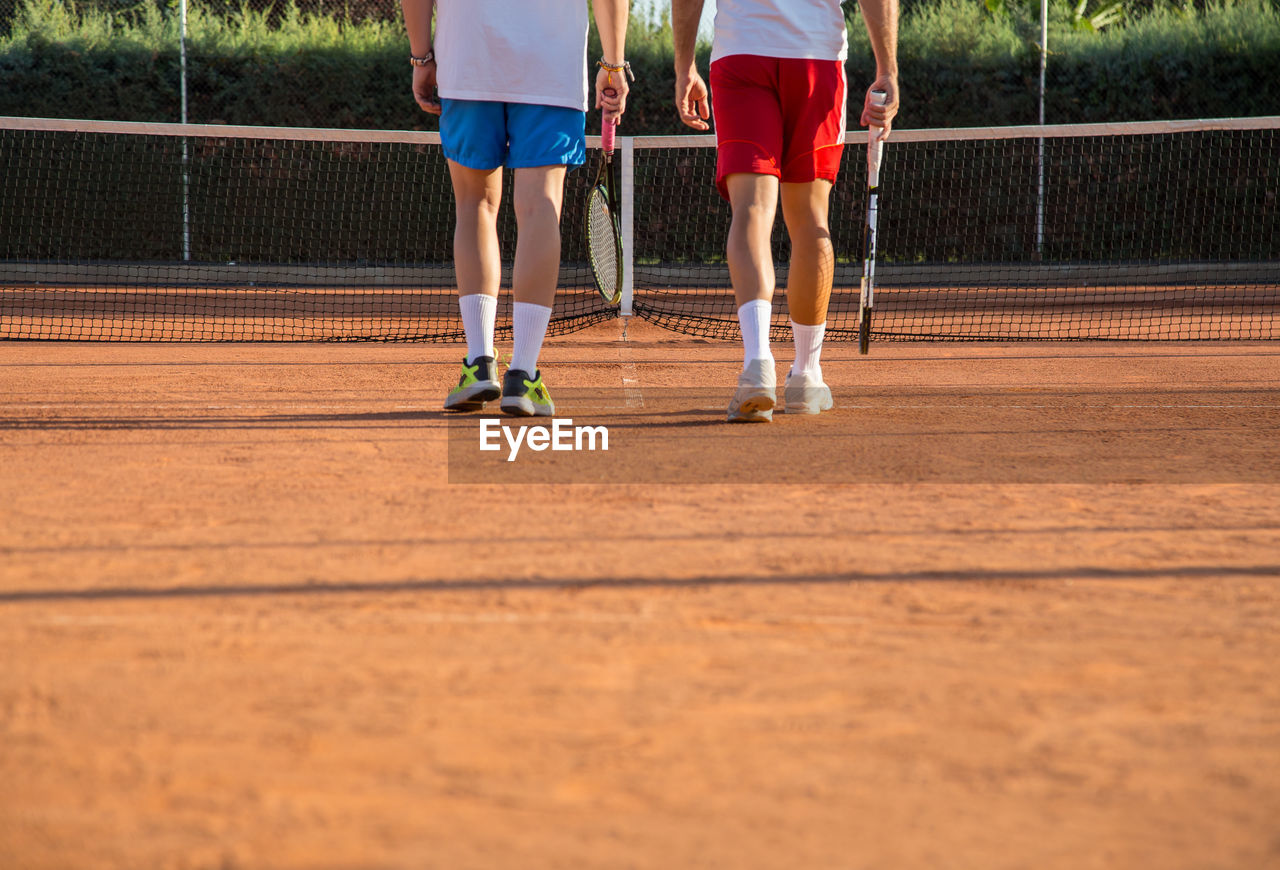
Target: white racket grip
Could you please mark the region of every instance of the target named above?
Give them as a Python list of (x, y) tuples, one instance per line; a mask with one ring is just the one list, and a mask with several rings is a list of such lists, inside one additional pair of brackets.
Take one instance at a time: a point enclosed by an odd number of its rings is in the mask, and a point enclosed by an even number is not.
[[(883, 127), (869, 126), (867, 159), (868, 171), (868, 186), (873, 188), (878, 186), (878, 176), (883, 154), (883, 143), (881, 138)], [(871, 103), (876, 106), (884, 106), (887, 100), (887, 93), (883, 91), (871, 91)]]
[(878, 197), (873, 192), (869, 197), (867, 221), (868, 225), (867, 252), (867, 261), (865, 271), (869, 285), (873, 285), (876, 257), (878, 222)]

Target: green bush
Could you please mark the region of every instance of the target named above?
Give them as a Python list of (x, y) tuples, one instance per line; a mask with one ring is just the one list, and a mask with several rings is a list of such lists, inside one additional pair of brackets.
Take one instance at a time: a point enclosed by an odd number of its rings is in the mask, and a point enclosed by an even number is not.
[[(190, 121), (246, 124), (417, 129), (432, 129), (436, 121), (419, 110), (409, 96), (408, 42), (399, 21), (306, 14), (291, 4), (269, 12), (190, 9), (187, 55)], [(1051, 123), (1279, 114), (1280, 16), (1270, 0), (1217, 0), (1203, 9), (1160, 5), (1095, 33), (1074, 29), (1061, 0), (1055, 0), (1048, 79), (1047, 120)], [(8, 37), (0, 37), (0, 114), (174, 122), (180, 115), (178, 20), (165, 0), (146, 0), (126, 12), (74, 7), (60, 0), (24, 0)], [(903, 99), (899, 127), (978, 126), (1034, 123), (1037, 118), (1039, 68), (1038, 27), (1030, 27), (1024, 6), (1005, 6), (1013, 12), (993, 15), (982, 0), (916, 0), (906, 7), (900, 30), (900, 65)], [(673, 134), (688, 132), (677, 120), (672, 103), (674, 81), (669, 27), (632, 19), (627, 51), (637, 76), (624, 133)], [(849, 80), (852, 103), (874, 74), (874, 62), (855, 8), (851, 8)], [(705, 76), (709, 47), (703, 45), (699, 62)], [(593, 35), (590, 59), (600, 51)]]
[(1135, 106), (1145, 107), (1145, 113), (1136, 118), (1202, 118), (1280, 114), (1280, 87), (1276, 87), (1280, 63), (1280, 13), (1266, 2), (1226, 2), (1202, 12), (1172, 7), (1160, 8), (1122, 28), (1110, 28), (1098, 34), (1068, 32), (1062, 36), (1048, 66), (1047, 115), (1054, 121), (1108, 121), (1133, 119)]
[[(1280, 14), (1269, 0), (1220, 0), (1203, 8), (1163, 5), (1096, 32), (1073, 28), (1068, 5), (1056, 0), (1051, 6), (1046, 83), (1046, 122), (1051, 123), (1169, 119), (1280, 114), (1280, 88), (1275, 87), (1275, 71), (1280, 68)], [(1038, 10), (1033, 23), (1025, 14), (991, 15), (980, 0), (929, 0), (901, 20), (899, 58), (903, 104), (898, 126), (907, 128), (986, 126), (1037, 122), (1040, 58)], [(868, 81), (875, 68), (864, 28), (852, 20), (849, 82)]]
[[(291, 3), (281, 14), (244, 7), (238, 15), (211, 14), (194, 5), (189, 11), (187, 53), (189, 120), (202, 123), (411, 129), (425, 120), (409, 96), (409, 71), (404, 27), (396, 21), (365, 20), (359, 22), (302, 13)], [(10, 37), (0, 41), (0, 114), (144, 121), (174, 121), (180, 117), (179, 21), (152, 0), (147, 0), (132, 13), (115, 15), (90, 8), (79, 14), (58, 0), (24, 0)]]

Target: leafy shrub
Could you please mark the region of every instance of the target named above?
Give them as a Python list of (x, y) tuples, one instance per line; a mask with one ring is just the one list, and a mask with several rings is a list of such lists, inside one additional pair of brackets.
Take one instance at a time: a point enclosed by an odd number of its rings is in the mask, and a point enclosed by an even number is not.
[[(292, 3), (266, 11), (193, 5), (189, 13), (187, 62), (190, 121), (249, 124), (412, 129), (432, 128), (436, 121), (419, 110), (409, 96), (408, 44), (399, 19), (308, 13)], [(1056, 0), (1049, 43), (1047, 119), (1050, 123), (1279, 114), (1280, 16), (1270, 0), (1214, 0), (1203, 8), (1161, 5), (1096, 32), (1073, 28), (1075, 6)], [(166, 0), (145, 0), (123, 11), (88, 5), (81, 10), (61, 0), (23, 0), (10, 34), (0, 38), (0, 114), (165, 121), (180, 117), (179, 23)], [(983, 0), (912, 0), (900, 27), (901, 128), (1035, 123), (1038, 114), (1039, 30), (1029, 26), (1025, 10), (993, 15)], [(685, 134), (672, 106), (674, 79), (669, 26), (632, 19), (627, 51), (637, 77), (623, 132), (634, 134)], [(851, 6), (849, 78), (852, 103), (874, 74), (874, 61), (855, 6)], [(705, 76), (709, 46), (700, 47), (700, 66)], [(591, 60), (600, 55), (593, 33)]]

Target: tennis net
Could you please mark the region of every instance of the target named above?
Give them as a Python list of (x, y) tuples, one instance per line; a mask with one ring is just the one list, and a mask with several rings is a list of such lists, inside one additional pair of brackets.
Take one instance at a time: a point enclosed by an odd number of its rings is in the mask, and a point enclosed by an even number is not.
[[(436, 133), (319, 130), (20, 119), (0, 119), (0, 338), (107, 340), (256, 341), (277, 340), (455, 340), (462, 337), (452, 261), (454, 209), (446, 162)], [(581, 232), (588, 177), (576, 171), (567, 184), (563, 220), (563, 264), (552, 333), (566, 332), (617, 314), (594, 291)], [(506, 205), (498, 216), (507, 287), (516, 234), (512, 209)], [(499, 336), (509, 331), (510, 317), (499, 317)], [(503, 201), (512, 199), (509, 173)]]
[[(0, 118), (0, 338), (107, 340), (456, 340), (462, 336), (452, 265), (453, 201), (436, 133), (339, 131)], [(894, 132), (883, 161), (874, 338), (919, 340), (1103, 339), (1150, 340), (1275, 339), (1280, 293), (1280, 117), (1208, 121)], [(714, 187), (714, 138), (701, 136), (620, 138), (626, 267), (623, 310), (691, 335), (738, 337), (725, 251), (730, 214)], [(836, 278), (827, 335), (834, 341), (856, 337), (865, 190), (863, 136), (853, 132), (830, 204)], [(592, 288), (582, 225), (590, 170), (569, 173), (564, 203), (561, 287), (551, 332), (568, 332), (616, 315)], [(785, 294), (789, 245), (780, 219), (772, 241), (779, 282), (774, 335), (787, 336)], [(514, 248), (514, 218), (508, 205), (499, 216), (506, 287)]]
[[(879, 339), (946, 340), (1086, 339), (1187, 340), (1280, 338), (1280, 117), (1223, 120), (951, 130), (895, 131), (885, 148), (881, 172), (874, 336)], [(723, 251), (730, 215), (713, 188), (714, 137), (635, 139), (634, 313), (680, 331), (721, 338), (738, 336)], [(827, 336), (836, 340), (856, 338), (865, 206), (865, 134), (851, 131), (831, 203), (830, 223), (836, 262)], [(789, 245), (780, 219), (772, 234), (780, 297), (785, 294)], [(785, 303), (775, 299), (774, 338), (787, 336)]]

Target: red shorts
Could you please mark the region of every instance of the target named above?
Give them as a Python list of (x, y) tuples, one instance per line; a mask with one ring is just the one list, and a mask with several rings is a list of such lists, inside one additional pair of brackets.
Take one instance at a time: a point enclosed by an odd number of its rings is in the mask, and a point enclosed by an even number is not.
[(839, 61), (761, 57), (754, 55), (733, 55), (720, 58), (710, 67), (710, 85), (717, 140), (717, 186), (722, 196), (728, 198), (725, 179), (733, 173), (773, 174), (783, 182), (810, 182), (820, 178), (836, 181), (844, 144), (846, 95), (844, 65)]

